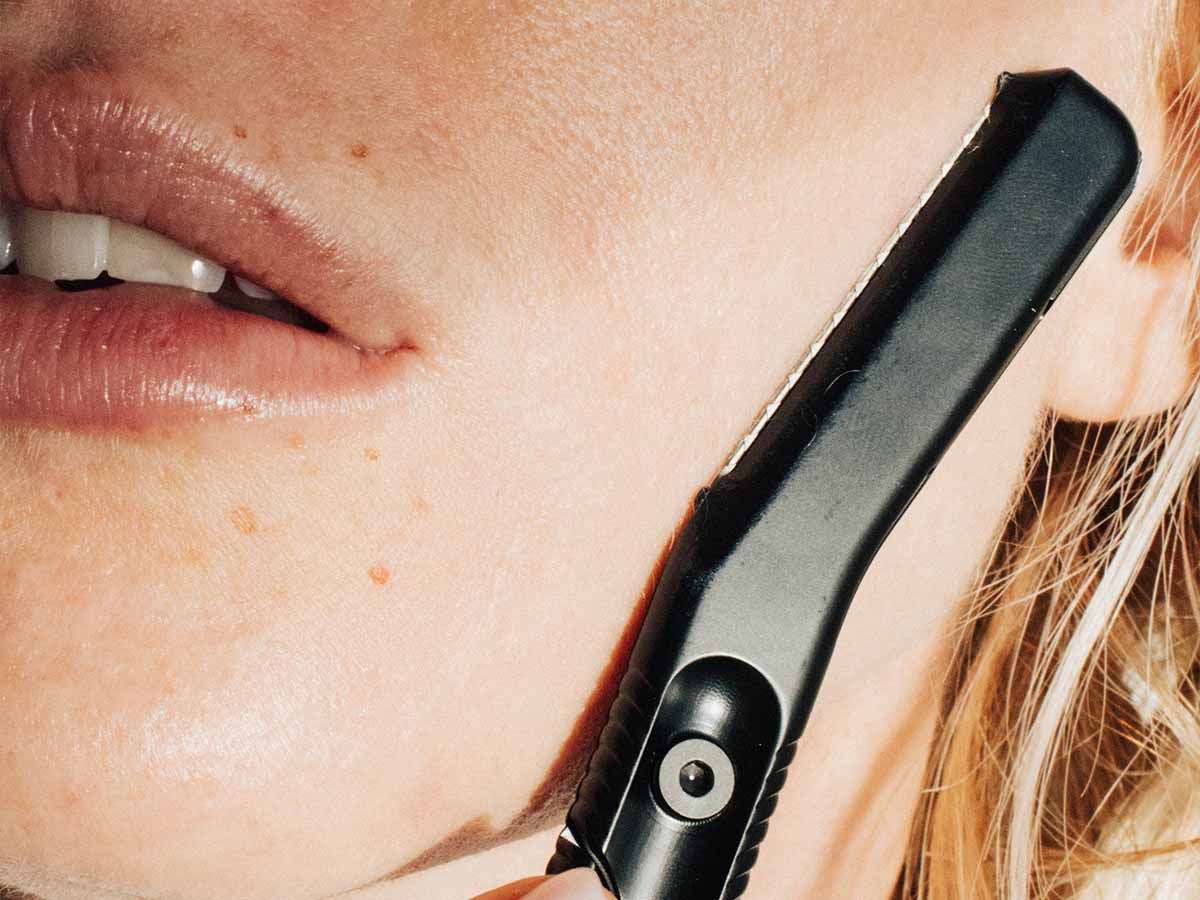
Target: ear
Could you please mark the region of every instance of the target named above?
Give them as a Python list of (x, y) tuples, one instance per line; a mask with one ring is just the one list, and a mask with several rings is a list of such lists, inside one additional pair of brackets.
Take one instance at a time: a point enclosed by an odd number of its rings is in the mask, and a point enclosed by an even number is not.
[(1194, 67), (1185, 83), (1165, 72), (1152, 87), (1153, 95), (1131, 116), (1142, 148), (1142, 165), (1136, 190), (1063, 293), (1045, 324), (1051, 326), (1048, 404), (1065, 417), (1102, 422), (1159, 412), (1178, 402), (1189, 388), (1195, 368), (1192, 307), (1196, 291), (1197, 268), (1196, 227), (1200, 220), (1200, 133), (1200, 99)]

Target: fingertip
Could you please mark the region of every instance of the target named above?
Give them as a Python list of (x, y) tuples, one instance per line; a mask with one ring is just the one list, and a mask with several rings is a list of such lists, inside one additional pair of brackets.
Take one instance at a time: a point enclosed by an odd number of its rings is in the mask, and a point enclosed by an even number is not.
[(526, 896), (525, 900), (613, 900), (612, 895), (604, 889), (596, 873), (589, 868), (577, 868), (549, 879)]
[(545, 876), (538, 876), (523, 879), (489, 891), (474, 898), (474, 900), (525, 900), (534, 889), (548, 880)]

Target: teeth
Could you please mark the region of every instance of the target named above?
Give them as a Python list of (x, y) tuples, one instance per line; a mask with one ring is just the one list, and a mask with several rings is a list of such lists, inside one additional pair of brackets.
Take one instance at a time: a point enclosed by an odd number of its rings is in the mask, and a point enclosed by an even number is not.
[(15, 258), (14, 238), (15, 228), (15, 214), (4, 203), (0, 201), (0, 269), (3, 269), (12, 263)]
[(21, 273), (46, 280), (92, 280), (106, 271), (113, 278), (129, 281), (170, 285), (207, 293), (219, 292), (225, 277), (225, 269), (157, 233), (102, 216), (22, 208), (9, 212), (0, 208), (0, 269), (16, 258)]
[(279, 295), (252, 282), (239, 276), (235, 276), (234, 279), (237, 286), (244, 294), (252, 298), (264, 300), (275, 299), (279, 299)]
[(97, 278), (105, 268), (109, 236), (109, 220), (102, 216), (47, 211), (25, 208), (19, 210), (16, 217), (15, 241), (16, 253), (22, 273), (48, 280), (83, 280)]
[(225, 277), (225, 269), (195, 254), (160, 234), (115, 220), (110, 224), (107, 270), (110, 277), (131, 281), (177, 286), (205, 293), (214, 293), (220, 289)]

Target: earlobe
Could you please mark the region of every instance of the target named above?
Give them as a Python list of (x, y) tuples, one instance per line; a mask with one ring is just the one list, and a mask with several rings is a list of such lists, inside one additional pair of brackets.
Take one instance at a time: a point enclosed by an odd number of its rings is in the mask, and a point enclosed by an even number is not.
[(1048, 319), (1050, 356), (1047, 403), (1061, 415), (1075, 419), (1102, 422), (1157, 413), (1180, 401), (1191, 385), (1195, 371), (1193, 321), (1197, 274), (1194, 234), (1200, 197), (1195, 184), (1200, 177), (1194, 102), (1177, 93), (1172, 104), (1147, 104), (1149, 114), (1135, 121), (1144, 153), (1138, 188), (1068, 286)]

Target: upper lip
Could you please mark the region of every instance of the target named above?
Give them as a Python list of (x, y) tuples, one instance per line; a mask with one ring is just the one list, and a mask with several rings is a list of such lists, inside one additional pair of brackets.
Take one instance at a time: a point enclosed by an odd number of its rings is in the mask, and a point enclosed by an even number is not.
[(45, 209), (98, 214), (154, 230), (273, 291), (329, 325), (332, 331), (366, 352), (416, 348), (413, 334), (385, 322), (384, 305), (401, 306), (394, 287), (376, 282), (378, 268), (368, 256), (354, 253), (343, 236), (335, 233), (277, 178), (253, 163), (238, 159), (224, 140), (181, 113), (158, 106), (117, 89), (102, 75), (69, 71), (35, 79), (6, 76), (0, 83), (0, 197), (14, 204)]

